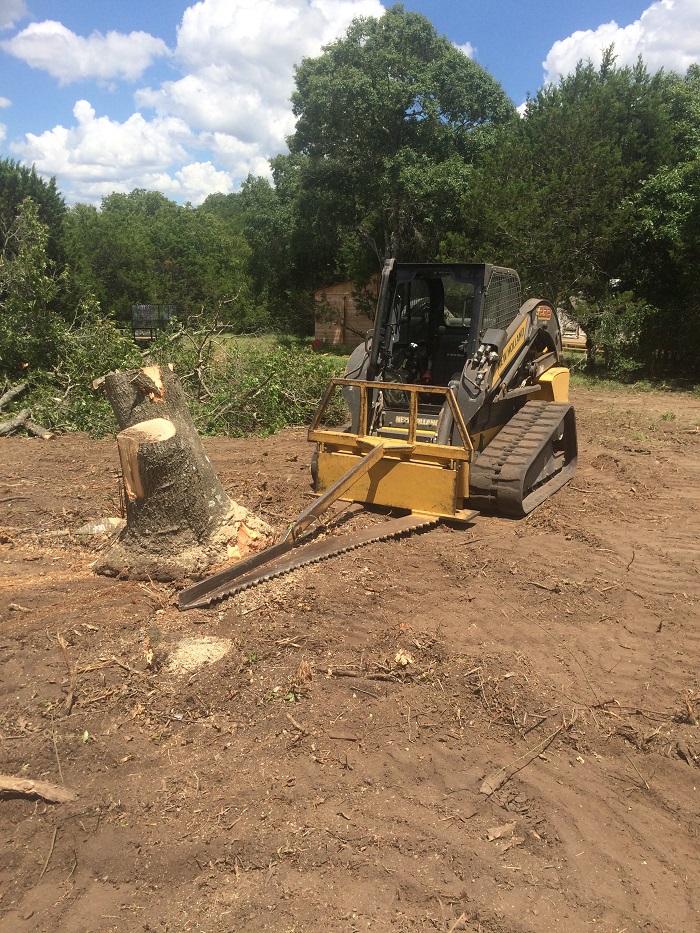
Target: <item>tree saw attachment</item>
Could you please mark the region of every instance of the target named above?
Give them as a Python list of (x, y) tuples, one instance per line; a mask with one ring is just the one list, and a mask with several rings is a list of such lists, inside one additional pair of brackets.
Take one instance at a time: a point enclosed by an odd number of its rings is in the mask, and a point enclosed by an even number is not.
[(317, 562), (373, 542), (396, 538), (415, 531), (426, 529), (438, 523), (439, 515), (411, 514), (377, 524), (349, 535), (314, 540), (313, 525), (330, 505), (347, 494), (355, 484), (362, 481), (372, 467), (381, 460), (390, 444), (372, 439), (369, 449), (355, 464), (292, 522), (280, 542), (181, 591), (178, 604), (179, 609), (203, 608), (263, 581), (280, 576), (298, 567)]

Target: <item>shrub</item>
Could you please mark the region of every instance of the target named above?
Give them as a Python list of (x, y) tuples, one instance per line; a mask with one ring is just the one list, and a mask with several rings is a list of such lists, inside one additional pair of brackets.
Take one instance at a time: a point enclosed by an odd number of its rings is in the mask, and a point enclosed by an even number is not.
[[(214, 337), (204, 345), (193, 336), (185, 333), (177, 337), (165, 335), (153, 346), (151, 355), (155, 362), (172, 363), (188, 395), (196, 424), (202, 433), (238, 436), (273, 433), (287, 426), (309, 423), (332, 376), (343, 374), (344, 358), (316, 354), (307, 346), (295, 341), (276, 343), (264, 338), (236, 340), (223, 343)], [(338, 402), (331, 416), (339, 422), (344, 419), (343, 405)]]
[(635, 375), (644, 369), (644, 336), (658, 311), (645, 301), (637, 298), (630, 291), (618, 294), (608, 295), (605, 300), (598, 302), (578, 301), (575, 309), (576, 319), (587, 332), (589, 361), (597, 367), (603, 368), (611, 374), (623, 378)]
[(117, 369), (126, 369), (141, 365), (141, 355), (131, 339), (121, 333), (112, 321), (105, 319), (93, 310), (84, 316), (79, 326), (64, 329), (57, 341), (55, 366), (50, 370), (39, 370), (29, 374), (28, 380), (32, 391), (27, 403), (31, 406), (35, 420), (44, 426), (60, 432), (83, 430), (94, 436), (100, 436), (116, 430), (117, 426), (110, 407), (105, 397), (93, 390), (92, 383), (95, 378)]

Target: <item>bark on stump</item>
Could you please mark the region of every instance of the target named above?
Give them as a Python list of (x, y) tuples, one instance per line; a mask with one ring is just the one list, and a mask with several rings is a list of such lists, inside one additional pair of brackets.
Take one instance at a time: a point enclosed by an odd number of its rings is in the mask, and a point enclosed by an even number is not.
[(126, 526), (116, 541), (95, 568), (99, 573), (139, 579), (172, 580), (201, 575), (213, 565), (264, 547), (272, 538), (272, 531), (265, 523), (229, 498), (222, 486), (206, 454), (189, 412), (179, 381), (169, 369), (150, 367), (142, 370), (110, 374), (104, 378), (105, 389), (122, 431), (117, 436), (126, 503)]

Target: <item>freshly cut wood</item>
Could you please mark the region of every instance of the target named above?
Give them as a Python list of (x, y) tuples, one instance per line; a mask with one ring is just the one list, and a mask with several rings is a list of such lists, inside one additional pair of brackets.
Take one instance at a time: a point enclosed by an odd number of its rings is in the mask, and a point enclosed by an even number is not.
[(30, 417), (24, 422), (24, 427), (29, 435), (40, 438), (44, 440), (49, 440), (54, 437), (54, 433), (49, 431), (45, 428), (37, 423)]
[(76, 793), (62, 786), (40, 780), (22, 779), (16, 778), (9, 775), (0, 774), (0, 794), (7, 793), (33, 797), (36, 796), (53, 803), (66, 803), (76, 799)]
[(158, 418), (167, 419), (175, 425), (179, 437), (190, 446), (202, 487), (209, 504), (212, 522), (223, 519), (230, 510), (231, 501), (221, 484), (205, 451), (190, 412), (184, 392), (178, 378), (169, 367), (152, 366), (141, 369), (108, 374), (104, 378), (104, 388), (120, 429), (125, 429), (146, 421)]
[(258, 517), (231, 500), (223, 488), (204, 449), (189, 412), (184, 394), (176, 376), (167, 368), (149, 367), (126, 373), (115, 373), (104, 377), (104, 387), (122, 430), (117, 436), (126, 505), (126, 527), (94, 568), (100, 573), (138, 579), (175, 580), (205, 574), (211, 566), (265, 547), (272, 538), (272, 529)]

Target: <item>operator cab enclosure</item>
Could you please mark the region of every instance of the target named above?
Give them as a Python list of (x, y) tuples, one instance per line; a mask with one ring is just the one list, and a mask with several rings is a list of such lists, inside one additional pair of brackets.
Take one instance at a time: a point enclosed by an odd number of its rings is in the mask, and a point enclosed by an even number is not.
[[(518, 314), (521, 303), (520, 279), (514, 270), (487, 264), (405, 264), (388, 261), (384, 268), (372, 343), (367, 361), (367, 378), (387, 382), (445, 386), (459, 378), (468, 358), (474, 355), (486, 331), (495, 328), (505, 330)], [(405, 429), (408, 401), (403, 392), (384, 389), (383, 434), (391, 435)], [(439, 399), (426, 394), (421, 401), (420, 433), (434, 434), (441, 406)]]

